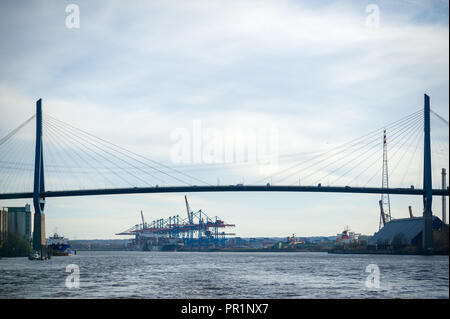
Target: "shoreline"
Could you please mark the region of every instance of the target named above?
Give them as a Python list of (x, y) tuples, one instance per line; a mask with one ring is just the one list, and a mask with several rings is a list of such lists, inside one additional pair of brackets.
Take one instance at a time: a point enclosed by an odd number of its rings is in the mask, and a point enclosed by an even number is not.
[[(180, 249), (173, 252), (206, 252), (204, 253), (213, 252), (234, 252), (257, 253), (272, 253), (276, 252), (281, 253), (294, 253), (299, 252), (303, 253), (314, 252), (318, 252), (330, 254), (363, 255), (424, 255), (422, 256), (431, 255), (449, 255), (449, 252), (441, 251), (434, 252), (430, 253), (419, 252), (409, 252), (382, 250), (315, 250), (286, 249), (275, 249), (257, 248), (253, 249), (249, 248), (234, 248), (230, 249)], [(88, 251), (93, 252), (102, 252), (109, 251), (107, 252), (120, 251), (134, 251), (132, 250), (82, 250), (78, 249), (77, 252), (84, 252)], [(169, 251), (160, 251), (163, 252), (171, 252)]]

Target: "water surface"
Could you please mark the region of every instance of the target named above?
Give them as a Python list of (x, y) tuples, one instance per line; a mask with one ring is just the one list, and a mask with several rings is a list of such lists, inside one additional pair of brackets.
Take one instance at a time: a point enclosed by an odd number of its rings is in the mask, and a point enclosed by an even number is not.
[[(66, 257), (54, 257), (48, 261), (31, 261), (26, 258), (0, 258), (0, 298), (203, 298), (449, 298), (449, 256), (338, 255), (323, 253), (293, 253), (194, 252), (106, 252), (79, 251), (76, 256)], [(66, 287), (66, 279), (69, 274), (66, 270), (68, 264), (77, 264), (80, 271), (80, 288), (70, 289)], [(366, 279), (370, 274), (366, 272), (366, 267), (371, 264), (377, 265), (380, 272), (380, 288), (366, 286)]]

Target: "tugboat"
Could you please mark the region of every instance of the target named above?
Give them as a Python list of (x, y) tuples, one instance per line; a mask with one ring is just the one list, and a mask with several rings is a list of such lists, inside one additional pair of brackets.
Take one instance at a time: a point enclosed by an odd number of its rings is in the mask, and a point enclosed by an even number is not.
[(53, 256), (72, 256), (73, 254), (70, 244), (68, 243), (68, 239), (58, 235), (57, 233), (54, 233), (54, 235), (46, 240), (48, 246), (51, 250)]

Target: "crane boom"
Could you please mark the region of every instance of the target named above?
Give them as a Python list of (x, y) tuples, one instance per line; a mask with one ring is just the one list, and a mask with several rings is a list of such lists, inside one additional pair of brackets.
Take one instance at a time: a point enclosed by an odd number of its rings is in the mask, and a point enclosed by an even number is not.
[(141, 214), (142, 224), (143, 230), (145, 227), (145, 223), (143, 213), (141, 209)]
[(187, 197), (185, 194), (185, 199), (186, 207), (188, 218), (189, 224), (192, 224), (191, 216), (190, 212), (190, 208), (188, 202)]

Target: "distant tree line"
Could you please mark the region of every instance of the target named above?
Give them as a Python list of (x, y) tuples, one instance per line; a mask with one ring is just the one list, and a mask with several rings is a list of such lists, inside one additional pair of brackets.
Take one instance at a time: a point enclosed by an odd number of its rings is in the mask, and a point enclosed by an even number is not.
[(0, 244), (0, 257), (26, 257), (30, 255), (31, 249), (31, 245), (29, 241), (18, 235), (13, 233), (8, 233), (6, 240)]

